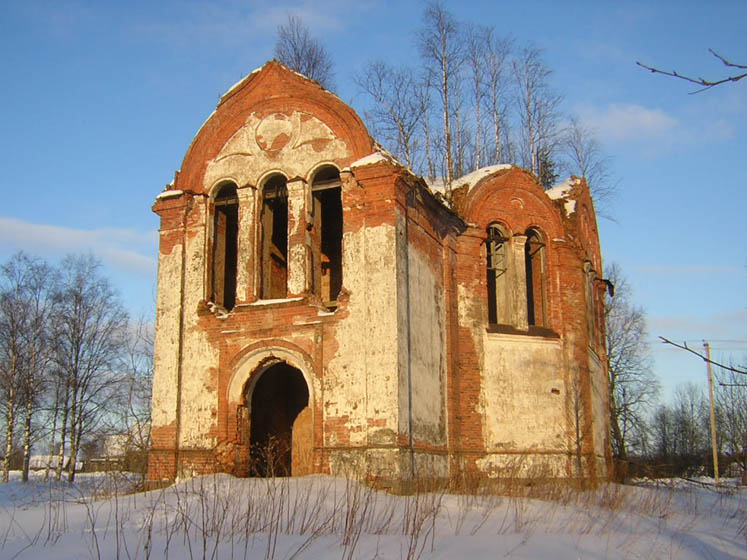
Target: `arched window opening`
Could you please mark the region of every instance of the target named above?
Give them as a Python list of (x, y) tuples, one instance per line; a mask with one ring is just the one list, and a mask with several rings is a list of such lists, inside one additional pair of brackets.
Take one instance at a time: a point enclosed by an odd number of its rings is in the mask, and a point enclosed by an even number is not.
[(342, 287), (342, 206), (341, 197), (342, 191), (339, 171), (332, 166), (325, 166), (316, 173), (312, 185), (312, 216), (313, 221), (311, 230), (312, 276), (312, 291), (330, 308), (336, 307), (338, 295)]
[(487, 271), (488, 317), (490, 324), (506, 324), (510, 322), (509, 313), (507, 281), (508, 261), (507, 247), (508, 239), (503, 229), (498, 224), (491, 224), (487, 230), (487, 238), (486, 242), (487, 258), (486, 267)]
[(525, 253), (527, 318), (529, 326), (547, 326), (545, 299), (545, 245), (539, 233), (533, 229), (529, 229), (526, 233)]
[(214, 200), (214, 213), (212, 257), (212, 273), (211, 300), (215, 303), (230, 311), (234, 307), (236, 299), (237, 257), (238, 225), (238, 203), (237, 190), (235, 184), (226, 184), (220, 188)]
[(262, 190), (261, 231), (260, 299), (279, 299), (287, 297), (288, 255), (288, 205), (287, 180), (281, 175), (274, 175), (266, 181)]

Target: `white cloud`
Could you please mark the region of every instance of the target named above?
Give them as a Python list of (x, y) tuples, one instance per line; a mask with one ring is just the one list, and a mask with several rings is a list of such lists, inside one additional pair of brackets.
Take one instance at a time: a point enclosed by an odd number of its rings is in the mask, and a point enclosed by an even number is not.
[(679, 123), (677, 119), (658, 108), (650, 108), (635, 104), (621, 103), (613, 103), (604, 108), (589, 106), (578, 107), (577, 111), (583, 124), (599, 131), (602, 138), (616, 140), (634, 140), (658, 138), (668, 138), (677, 127)]
[(156, 272), (156, 262), (155, 255), (157, 251), (158, 234), (154, 231), (136, 231), (123, 229), (105, 228), (90, 230), (85, 230), (45, 224), (34, 224), (11, 218), (0, 217), (0, 237), (3, 241), (3, 249), (12, 252), (20, 250), (47, 257), (57, 257), (70, 253), (91, 252), (106, 264), (123, 271), (153, 278)]

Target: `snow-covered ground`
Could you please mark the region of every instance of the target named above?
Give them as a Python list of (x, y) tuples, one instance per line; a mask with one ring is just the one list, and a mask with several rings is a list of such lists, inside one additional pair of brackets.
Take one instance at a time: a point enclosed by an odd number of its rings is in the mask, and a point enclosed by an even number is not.
[(607, 485), (590, 492), (576, 492), (556, 487), (540, 491), (545, 499), (489, 495), (460, 495), (441, 492), (398, 496), (374, 490), (347, 479), (322, 476), (287, 479), (239, 479), (226, 475), (198, 477), (158, 491), (131, 494), (134, 479), (121, 475), (80, 475), (74, 485), (36, 480), (23, 485), (15, 472), (10, 484), (0, 486), (0, 558), (174, 558), (242, 559), (247, 558), (362, 558), (524, 558), (557, 559), (600, 558), (747, 559), (747, 487), (735, 487), (735, 480), (718, 489), (707, 481), (640, 482), (634, 486)]

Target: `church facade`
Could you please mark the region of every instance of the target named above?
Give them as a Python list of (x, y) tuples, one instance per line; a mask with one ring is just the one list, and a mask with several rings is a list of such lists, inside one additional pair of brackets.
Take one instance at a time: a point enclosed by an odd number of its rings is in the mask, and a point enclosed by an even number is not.
[(452, 479), (466, 474), (487, 478), (510, 476), (604, 479), (610, 471), (607, 380), (603, 315), (604, 282), (594, 208), (584, 181), (573, 178), (546, 192), (529, 172), (507, 165), (485, 168), (452, 183), (451, 204), (379, 147), (351, 108), (316, 83), (272, 61), (230, 89), (196, 135), (175, 178), (157, 198), (153, 209), (161, 219), (149, 478), (153, 484), (201, 473), (226, 472), (241, 476), (337, 474), (394, 483), (416, 479)]

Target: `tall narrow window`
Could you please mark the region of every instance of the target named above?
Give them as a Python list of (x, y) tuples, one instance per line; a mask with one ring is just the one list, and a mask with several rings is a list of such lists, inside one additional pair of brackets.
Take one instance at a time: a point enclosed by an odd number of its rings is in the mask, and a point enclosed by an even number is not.
[(272, 299), (285, 298), (287, 294), (288, 254), (288, 211), (287, 180), (281, 175), (274, 175), (267, 180), (262, 190), (261, 231), (261, 268), (260, 273), (261, 281), (260, 298), (265, 299)]
[(328, 307), (332, 308), (336, 306), (337, 297), (342, 287), (342, 218), (341, 185), (339, 171), (330, 165), (318, 171), (314, 178), (312, 185), (313, 209), (312, 207), (313, 222), (311, 231), (312, 247), (312, 289)]
[(214, 201), (214, 207), (212, 271), (211, 301), (229, 310), (233, 309), (236, 299), (237, 251), (238, 227), (238, 202), (236, 186), (232, 184), (226, 184), (219, 189)]
[(498, 224), (491, 224), (487, 230), (488, 236), (486, 241), (487, 257), (487, 267), (488, 314), (489, 324), (509, 324), (509, 312), (507, 282), (507, 245), (508, 239), (503, 229)]
[(589, 336), (590, 344), (592, 344), (596, 341), (597, 337), (596, 304), (596, 299), (594, 289), (594, 280), (596, 276), (596, 272), (592, 267), (592, 263), (587, 260), (583, 266), (585, 285), (585, 294), (586, 310), (587, 328)]
[(545, 245), (539, 233), (532, 228), (526, 231), (525, 255), (527, 316), (529, 326), (547, 326), (545, 299)]

